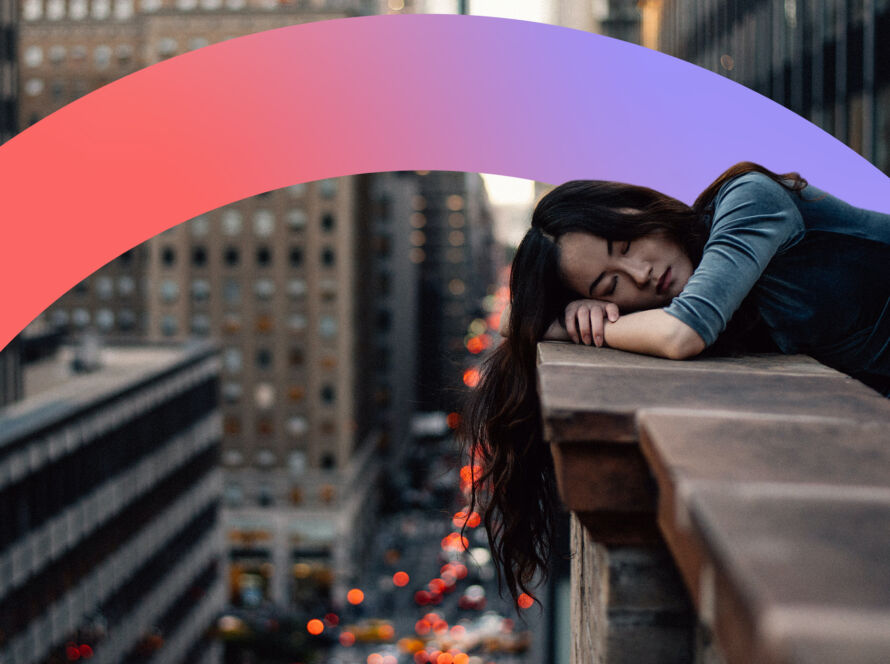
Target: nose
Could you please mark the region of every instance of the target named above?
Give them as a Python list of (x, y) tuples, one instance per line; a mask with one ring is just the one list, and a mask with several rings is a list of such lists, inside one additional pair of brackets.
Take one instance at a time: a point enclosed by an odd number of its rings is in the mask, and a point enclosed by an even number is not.
[(625, 270), (628, 275), (640, 288), (644, 288), (652, 281), (654, 269), (651, 263), (647, 261), (635, 260), (631, 259), (626, 261), (625, 266)]

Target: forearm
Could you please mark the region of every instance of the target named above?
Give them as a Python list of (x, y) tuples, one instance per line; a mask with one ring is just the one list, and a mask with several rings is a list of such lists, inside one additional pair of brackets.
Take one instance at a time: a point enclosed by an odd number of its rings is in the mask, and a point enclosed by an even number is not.
[(606, 322), (604, 329), (605, 345), (616, 349), (674, 359), (685, 359), (700, 354), (705, 348), (705, 343), (693, 329), (673, 316), (659, 308), (622, 315), (616, 322)]

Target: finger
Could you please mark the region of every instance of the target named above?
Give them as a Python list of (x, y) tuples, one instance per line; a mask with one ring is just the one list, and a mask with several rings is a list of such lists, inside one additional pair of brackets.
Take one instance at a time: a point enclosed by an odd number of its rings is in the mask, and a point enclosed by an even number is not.
[(565, 327), (571, 339), (575, 344), (580, 343), (576, 324), (575, 323), (575, 310), (568, 306), (565, 312)]
[(604, 312), (601, 308), (597, 307), (590, 310), (590, 321), (592, 332), (593, 342), (597, 347), (601, 347), (603, 345), (604, 323), (603, 316)]
[(592, 335), (591, 331), (589, 310), (585, 309), (579, 309), (576, 318), (578, 324), (579, 332), (584, 344), (591, 345), (592, 341)]
[(620, 313), (618, 306), (614, 303), (608, 303), (605, 308), (608, 318), (609, 322), (614, 322), (618, 320)]

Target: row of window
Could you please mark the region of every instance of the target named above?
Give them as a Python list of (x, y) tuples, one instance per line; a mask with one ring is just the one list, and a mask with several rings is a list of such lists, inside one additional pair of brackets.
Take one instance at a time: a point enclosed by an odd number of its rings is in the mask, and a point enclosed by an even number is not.
[[(338, 324), (337, 319), (331, 315), (324, 315), (319, 318), (318, 332), (321, 338), (328, 341), (332, 340), (337, 336)], [(199, 336), (208, 336), (211, 332), (211, 320), (206, 314), (194, 314), (191, 319), (190, 331)], [(164, 336), (178, 336), (182, 330), (179, 318), (173, 315), (161, 316), (160, 329)], [(302, 313), (293, 313), (285, 317), (285, 325), (287, 330), (293, 332), (304, 332), (308, 324), (308, 318)], [(223, 333), (234, 334), (241, 330), (241, 320), (239, 315), (232, 313), (225, 316), (223, 322)], [(85, 312), (85, 317), (81, 316), (74, 324), (82, 327), (89, 324), (89, 312), (80, 309)], [(271, 322), (268, 329), (259, 329), (261, 324), (266, 325), (264, 321), (269, 319), (259, 319), (258, 324), (259, 331), (271, 331)], [(230, 370), (234, 373), (240, 371), (240, 362), (236, 365), (232, 363)], [(271, 365), (271, 360), (263, 368)], [(97, 319), (96, 324), (100, 325)]]
[[(257, 408), (264, 410), (269, 410), (275, 406), (277, 398), (275, 385), (268, 382), (259, 382), (254, 388), (254, 402)], [(236, 404), (240, 402), (243, 395), (243, 385), (237, 382), (227, 381), (221, 386), (222, 396), (225, 403)], [(333, 385), (327, 384), (321, 387), (318, 395), (321, 402), (333, 405), (336, 401), (336, 390)], [(305, 397), (305, 387), (298, 385), (293, 385), (287, 388), (286, 396), (287, 400), (294, 403), (302, 402)]]
[[(102, 20), (111, 18), (122, 20), (132, 18), (137, 8), (136, 3), (132, 0), (68, 0), (66, 13), (66, 0), (25, 0), (22, 6), (22, 18), (27, 21), (33, 21), (45, 18), (49, 20), (60, 20), (64, 18), (79, 20), (90, 18)], [(165, 3), (164, 0), (139, 0), (138, 10), (142, 12), (156, 12), (165, 6), (183, 11), (228, 9), (235, 11), (240, 10), (247, 6), (247, 0), (177, 0)], [(271, 10), (278, 7), (278, 0), (254, 0), (250, 3), (252, 7)]]
[[(252, 215), (253, 233), (260, 237), (269, 237), (274, 233), (276, 226), (276, 216), (274, 212), (268, 209), (258, 209)], [(230, 208), (222, 211), (219, 216), (221, 230), (225, 235), (234, 236), (241, 234), (244, 229), (245, 222), (243, 213), (236, 209)], [(299, 208), (292, 208), (284, 214), (284, 219), (287, 229), (294, 232), (303, 230), (307, 225), (308, 217), (305, 211)], [(198, 237), (206, 236), (210, 231), (210, 218), (202, 215), (187, 222), (192, 235)], [(329, 198), (336, 194), (337, 189), (336, 180), (322, 180), (319, 184), (319, 189), (323, 197)], [(321, 217), (320, 224), (322, 231), (331, 232), (336, 228), (336, 216), (330, 212), (324, 212)], [(305, 184), (291, 186), (288, 191), (297, 196), (304, 196)]]
[[(308, 420), (303, 415), (296, 415), (287, 419), (285, 423), (285, 430), (288, 435), (294, 438), (300, 438), (306, 435), (309, 430)], [(224, 434), (228, 436), (237, 436), (245, 432), (242, 419), (234, 415), (224, 416), (223, 425)], [(254, 421), (254, 429), (257, 434), (267, 436), (276, 433), (273, 419), (260, 417)], [(319, 425), (319, 432), (325, 436), (331, 436), (337, 434), (337, 427), (335, 422), (331, 420), (322, 420)]]
[[(61, 65), (69, 57), (74, 61), (81, 61), (87, 58), (88, 50), (85, 45), (73, 45), (69, 48), (60, 44), (50, 46), (44, 51), (43, 47), (37, 44), (28, 46), (24, 49), (22, 60), (26, 67), (33, 68), (41, 66), (44, 62), (44, 56), (52, 65)], [(114, 47), (106, 44), (101, 44), (93, 47), (93, 55), (95, 66), (101, 69), (109, 67), (114, 56), (121, 65), (130, 64), (134, 51), (133, 46), (129, 44), (119, 44)]]
[[(305, 473), (307, 466), (307, 456), (305, 450), (291, 450), (287, 456), (287, 465), (292, 477), (299, 477)], [(261, 449), (256, 451), (254, 458), (256, 465), (269, 467), (274, 465), (278, 462), (275, 453), (268, 449)], [(222, 459), (224, 464), (230, 466), (239, 466), (244, 464), (245, 460), (244, 455), (239, 449), (228, 449), (223, 452)], [(325, 453), (320, 461), (323, 469), (332, 469), (336, 467), (336, 460), (333, 454)], [(226, 493), (236, 493), (243, 496), (242, 488), (236, 483), (230, 483), (226, 488)]]
[[(260, 246), (255, 249), (255, 262), (258, 267), (271, 267), (276, 252), (272, 246)], [(198, 268), (208, 266), (208, 253), (206, 248), (202, 246), (196, 246), (191, 249), (190, 261), (192, 266)], [(239, 248), (232, 246), (224, 248), (222, 256), (224, 261), (230, 268), (239, 265), (241, 261), (241, 252)], [(302, 266), (304, 261), (304, 251), (302, 247), (292, 246), (287, 252), (288, 265), (292, 268), (298, 268)], [(178, 256), (176, 248), (166, 245), (160, 252), (161, 263), (166, 267), (173, 267), (177, 264)], [(336, 264), (336, 251), (330, 247), (323, 247), (319, 253), (321, 264), (329, 268)]]

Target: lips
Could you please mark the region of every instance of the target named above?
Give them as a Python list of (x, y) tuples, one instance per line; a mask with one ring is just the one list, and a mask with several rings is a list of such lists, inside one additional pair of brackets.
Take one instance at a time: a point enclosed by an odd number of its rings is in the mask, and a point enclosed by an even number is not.
[(661, 295), (665, 292), (670, 284), (671, 277), (672, 271), (670, 265), (660, 278), (657, 284), (656, 289), (657, 294)]

